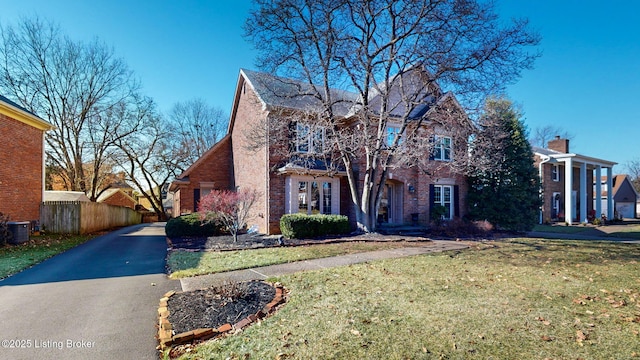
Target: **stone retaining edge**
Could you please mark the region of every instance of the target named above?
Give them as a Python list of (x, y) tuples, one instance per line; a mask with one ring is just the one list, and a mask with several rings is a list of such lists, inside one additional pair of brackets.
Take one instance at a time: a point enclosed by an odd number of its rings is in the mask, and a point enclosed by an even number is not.
[(232, 325), (228, 323), (216, 328), (201, 328), (177, 334), (174, 334), (172, 326), (168, 318), (170, 313), (168, 309), (168, 302), (170, 297), (181, 292), (169, 291), (160, 299), (158, 309), (158, 333), (157, 337), (159, 342), (157, 349), (163, 351), (175, 345), (182, 345), (197, 340), (203, 341), (226, 334), (233, 330), (240, 330), (257, 321), (275, 312), (278, 306), (286, 302), (286, 292), (283, 286), (278, 283), (267, 283), (276, 288), (276, 292), (273, 300), (269, 303), (261, 310), (243, 319)]

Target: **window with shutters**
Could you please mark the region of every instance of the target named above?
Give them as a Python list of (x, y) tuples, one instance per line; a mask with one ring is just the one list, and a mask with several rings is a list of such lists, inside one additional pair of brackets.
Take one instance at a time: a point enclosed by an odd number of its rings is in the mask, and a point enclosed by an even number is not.
[(433, 204), (443, 206), (446, 210), (445, 214), (443, 215), (443, 219), (446, 220), (452, 219), (454, 216), (454, 186), (450, 185), (434, 185), (433, 192), (434, 190), (433, 199)]

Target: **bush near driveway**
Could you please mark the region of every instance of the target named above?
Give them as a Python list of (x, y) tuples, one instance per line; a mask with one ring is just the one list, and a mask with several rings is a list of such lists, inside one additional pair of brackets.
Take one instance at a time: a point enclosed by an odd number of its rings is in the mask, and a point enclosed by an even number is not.
[(203, 222), (199, 214), (198, 213), (194, 213), (170, 219), (165, 226), (165, 234), (170, 238), (186, 236), (211, 236), (220, 235), (222, 232), (222, 228), (220, 224), (214, 220)]

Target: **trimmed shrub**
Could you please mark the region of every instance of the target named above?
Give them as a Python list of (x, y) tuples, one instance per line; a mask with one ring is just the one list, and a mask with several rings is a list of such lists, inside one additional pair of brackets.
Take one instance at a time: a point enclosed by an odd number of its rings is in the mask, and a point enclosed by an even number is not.
[(203, 223), (198, 213), (191, 214), (185, 215), (179, 217), (170, 219), (165, 226), (165, 233), (170, 238), (188, 236), (213, 236), (222, 234), (222, 226), (215, 220)]
[(306, 238), (337, 234), (344, 234), (350, 232), (350, 225), (347, 217), (342, 215), (326, 215), (318, 214), (314, 215), (298, 214), (284, 214), (280, 220), (280, 228), (284, 237), (289, 238)]

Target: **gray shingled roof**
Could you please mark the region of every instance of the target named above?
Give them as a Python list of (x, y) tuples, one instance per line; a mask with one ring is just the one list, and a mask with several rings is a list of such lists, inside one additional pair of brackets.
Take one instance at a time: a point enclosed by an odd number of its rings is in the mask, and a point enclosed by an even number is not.
[[(271, 74), (243, 69), (240, 70), (242, 72), (260, 98), (267, 106), (287, 108), (305, 111), (318, 111), (322, 106), (322, 102), (315, 94), (323, 94), (323, 90), (307, 83), (301, 81), (279, 77)], [(346, 116), (358, 97), (356, 94), (347, 91), (336, 89), (331, 89), (331, 95), (334, 102), (333, 109), (336, 114), (342, 116)]]
[[(322, 102), (316, 94), (323, 94), (323, 90), (319, 87), (300, 81), (276, 76), (271, 74), (244, 69), (240, 69), (261, 99), (267, 106), (288, 108), (305, 111), (318, 111), (322, 106)], [(436, 101), (436, 95), (426, 91), (422, 77), (424, 75), (421, 69), (415, 68), (394, 77), (390, 84), (391, 88), (389, 92), (389, 103), (390, 115), (398, 117), (405, 116), (408, 106), (403, 97), (403, 92), (417, 94), (409, 96), (415, 105), (408, 117), (414, 120), (424, 115)], [(334, 104), (333, 111), (340, 116), (346, 116), (356, 113), (360, 95), (348, 91), (337, 89), (330, 89)], [(370, 97), (370, 103), (374, 109), (380, 106), (381, 97), (378, 91), (372, 89)]]
[[(388, 91), (388, 108), (391, 116), (400, 117), (405, 116), (410, 106), (414, 106), (409, 114), (408, 119), (417, 119), (423, 116), (437, 101), (437, 95), (426, 90), (424, 77), (428, 75), (423, 68), (415, 67), (393, 77), (390, 83), (390, 88)], [(378, 91), (373, 90), (370, 100), (373, 109), (381, 107), (381, 97)], [(440, 92), (439, 87), (436, 91)], [(378, 86), (383, 87), (380, 83)]]

